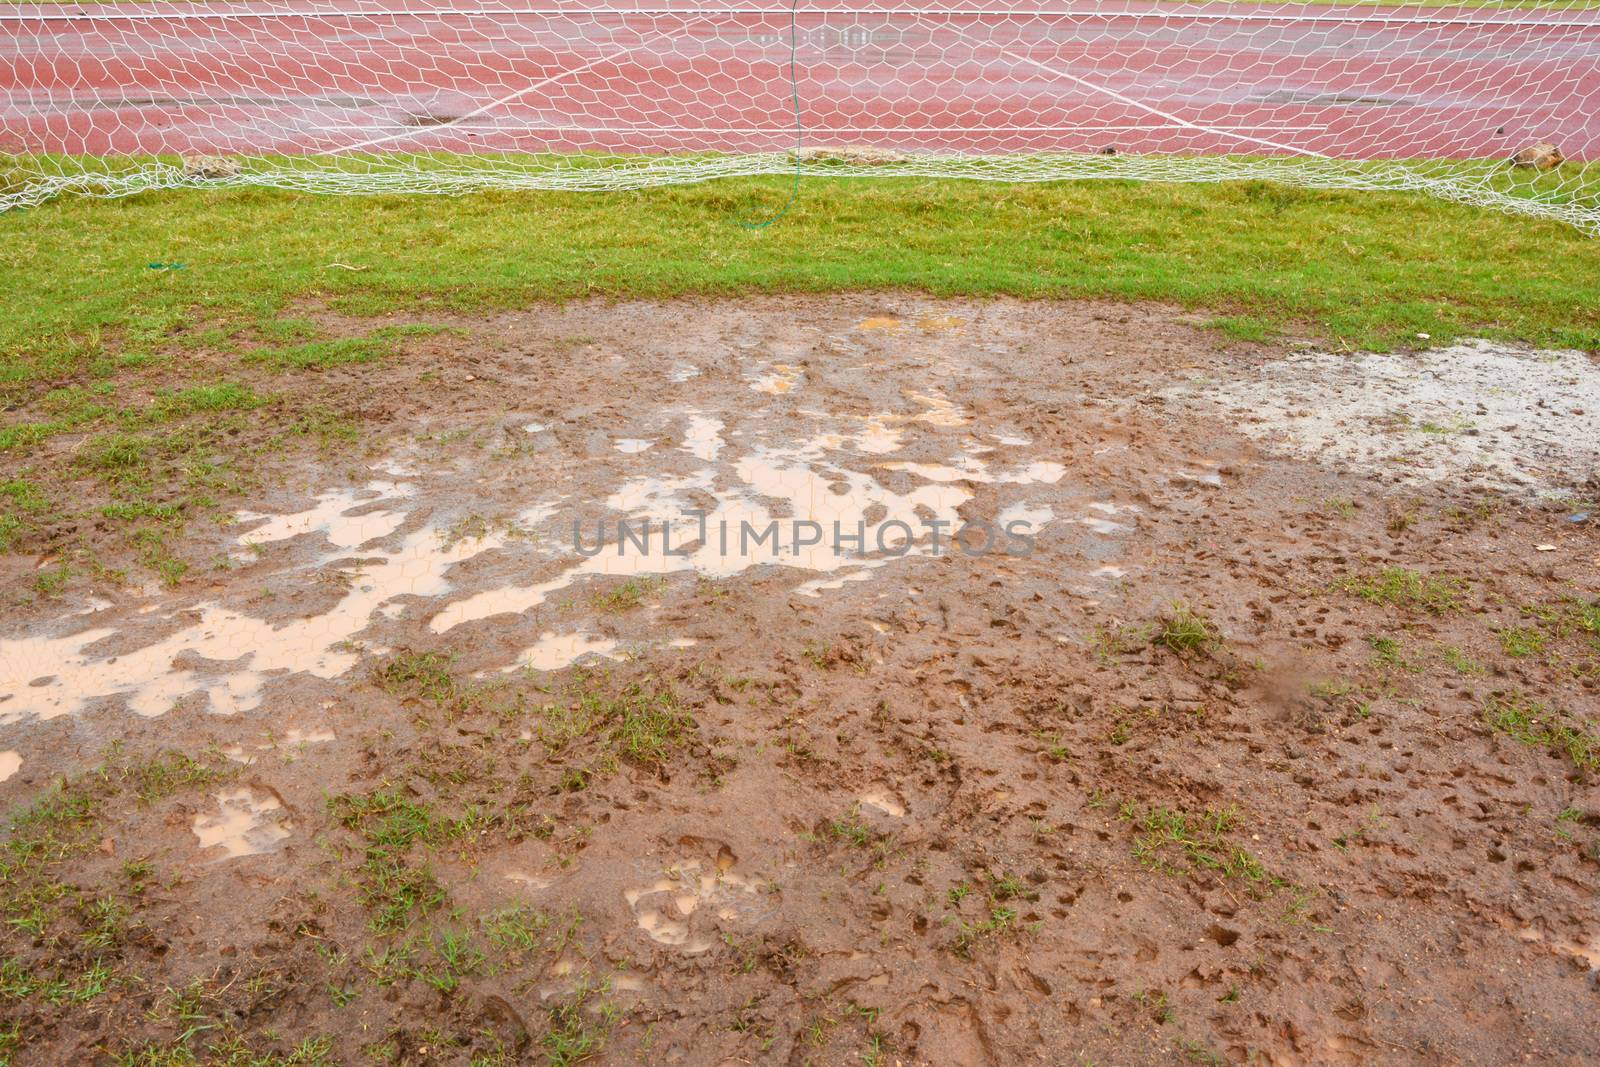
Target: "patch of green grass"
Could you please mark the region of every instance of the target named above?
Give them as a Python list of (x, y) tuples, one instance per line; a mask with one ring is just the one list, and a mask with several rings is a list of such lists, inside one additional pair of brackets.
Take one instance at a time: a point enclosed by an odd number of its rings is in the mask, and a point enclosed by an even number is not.
[(286, 432), (291, 435), (314, 437), (322, 448), (329, 449), (339, 444), (350, 444), (360, 437), (360, 425), (356, 418), (321, 407), (313, 407), (288, 425)]
[(245, 358), (282, 369), (320, 369), (379, 361), (392, 357), (399, 351), (399, 342), (407, 337), (437, 334), (444, 331), (444, 327), (421, 324), (381, 327), (366, 337), (323, 339), (277, 348), (264, 348), (251, 351)]
[(1435, 614), (1443, 614), (1459, 609), (1470, 585), (1466, 580), (1446, 575), (1426, 575), (1408, 568), (1390, 566), (1373, 575), (1341, 579), (1334, 584), (1336, 588), (1372, 603)]
[(611, 724), (613, 738), (627, 756), (642, 764), (654, 766), (663, 763), (672, 749), (691, 736), (695, 728), (694, 720), (679, 703), (675, 694), (669, 688), (653, 689), (634, 684), (626, 687), (619, 696), (601, 700), (597, 706), (600, 719)]
[(1512, 658), (1525, 658), (1541, 654), (1545, 648), (1546, 636), (1537, 629), (1512, 626), (1499, 629), (1496, 633), (1503, 651)]
[(855, 848), (863, 848), (870, 844), (876, 835), (861, 821), (859, 809), (854, 808), (843, 818), (830, 820), (826, 825), (827, 834), (837, 840), (843, 841)]
[(1151, 641), (1180, 654), (1211, 652), (1220, 647), (1223, 641), (1220, 631), (1203, 615), (1181, 604), (1175, 604), (1171, 613), (1161, 618), (1153, 629)]
[(1378, 662), (1386, 666), (1407, 670), (1417, 669), (1403, 657), (1401, 643), (1398, 639), (1381, 635), (1369, 635), (1366, 639), (1373, 651)]
[(485, 935), (497, 948), (507, 952), (528, 952), (541, 947), (554, 922), (553, 916), (537, 908), (522, 906), (496, 912), (483, 918), (480, 922)]
[(212, 413), (228, 411), (247, 411), (258, 407), (267, 402), (246, 385), (230, 382), (198, 385), (158, 396), (152, 406), (150, 417), (161, 422), (199, 413)]
[[(112, 359), (137, 325), (136, 357), (192, 322), (259, 321), (305, 298), (325, 298), (348, 313), (499, 308), (550, 298), (909, 288), (943, 296), (1100, 297), (1173, 303), (1244, 321), (1246, 332), (1308, 324), (1327, 338), (1370, 349), (1412, 344), (1422, 331), (1437, 345), (1469, 334), (1600, 349), (1600, 317), (1586, 280), (1600, 274), (1597, 243), (1571, 228), (1409, 194), (1305, 190), (1258, 182), (1166, 184), (1111, 181), (1004, 184), (913, 179), (804, 181), (798, 201), (779, 224), (754, 233), (732, 223), (753, 209), (783, 201), (789, 181), (775, 176), (618, 193), (488, 193), (459, 198), (310, 196), (265, 190), (159, 191), (116, 202), (67, 198), (0, 218), (12, 272), (0, 301), (0, 359), (17, 376), (47, 378)], [(303, 328), (265, 358), (289, 367), (376, 357), (373, 345), (308, 349)], [(187, 266), (180, 272), (149, 271), (153, 249)], [(330, 270), (329, 263), (351, 263), (362, 271)]]
[(392, 692), (410, 690), (437, 704), (444, 705), (454, 700), (460, 689), (449, 669), (453, 659), (451, 654), (403, 649), (378, 666), (375, 673), (379, 683)]
[(1576, 597), (1568, 596), (1550, 605), (1529, 605), (1522, 609), (1524, 614), (1533, 618), (1557, 638), (1565, 638), (1578, 633), (1587, 636), (1600, 647), (1600, 600), (1586, 601)]
[(611, 1031), (620, 1017), (619, 1009), (603, 1000), (606, 989), (582, 984), (574, 994), (559, 1000), (547, 1011), (545, 1031), (538, 1041), (548, 1067), (568, 1067), (591, 1060), (600, 1054)]
[(177, 793), (212, 784), (220, 780), (221, 774), (216, 767), (201, 762), (181, 752), (165, 752), (147, 760), (126, 765), (120, 772), (121, 784), (144, 806)]
[(1564, 753), (1580, 771), (1600, 769), (1600, 735), (1594, 727), (1519, 693), (1512, 692), (1492, 695), (1484, 705), (1484, 718), (1493, 729), (1527, 745), (1547, 748)]
[(622, 613), (638, 608), (648, 596), (658, 593), (666, 587), (666, 579), (658, 577), (648, 578), (631, 578), (613, 587), (595, 594), (590, 600), (597, 610), (613, 613)]
[(18, 477), (0, 480), (0, 553), (6, 552), (44, 517), (50, 509), (50, 501), (44, 490), (35, 482), (26, 478)]
[(973, 924), (962, 921), (958, 922), (958, 932), (952, 946), (956, 953), (963, 956), (969, 956), (976, 945), (986, 939), (1002, 936), (1015, 929), (1018, 913), (1016, 908), (991, 904), (988, 916), (980, 922)]
[(1484, 674), (1485, 668), (1464, 651), (1454, 645), (1440, 644), (1439, 650), (1447, 665), (1458, 674), (1467, 675)]
[(418, 863), (411, 858), (412, 847), (441, 841), (445, 832), (444, 824), (427, 805), (395, 792), (380, 791), (367, 794), (346, 794), (329, 798), (329, 810), (344, 826), (360, 835), (364, 845), (364, 861), (356, 879), (359, 899), (369, 910), (369, 924), (375, 933), (386, 934), (398, 932), (444, 905), (447, 894), (426, 862)]
[(1215, 317), (1205, 323), (1206, 327), (1217, 331), (1233, 340), (1252, 343), (1267, 343), (1276, 338), (1280, 332), (1278, 326), (1271, 321), (1258, 318), (1251, 315), (1240, 314)]
[(63, 1008), (95, 1001), (117, 986), (139, 982), (129, 971), (123, 953), (141, 925), (131, 904), (142, 890), (137, 880), (122, 888), (114, 880), (84, 884), (62, 864), (95, 851), (115, 818), (132, 805), (146, 806), (181, 793), (198, 789), (223, 778), (225, 771), (176, 752), (159, 752), (144, 758), (128, 758), (119, 746), (111, 746), (98, 769), (59, 780), (28, 806), (12, 812), (0, 855), (0, 919), (16, 934), (0, 959), (0, 1000)]
[(1125, 805), (1120, 816), (1131, 820), (1140, 828), (1133, 845), (1134, 858), (1144, 867), (1179, 875), (1187, 870), (1219, 872), (1226, 877), (1273, 885), (1280, 884), (1255, 855), (1226, 839), (1238, 820), (1237, 809), (1209, 809), (1199, 815), (1159, 806), (1140, 811), (1137, 807)]

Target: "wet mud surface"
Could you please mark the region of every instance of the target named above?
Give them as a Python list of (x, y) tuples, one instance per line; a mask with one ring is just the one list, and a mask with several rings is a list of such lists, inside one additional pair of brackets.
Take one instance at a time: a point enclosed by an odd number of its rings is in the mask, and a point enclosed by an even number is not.
[[(1586, 1063), (1600, 1056), (1600, 522), (1580, 519), (1599, 490), (1593, 358), (1473, 347), (1453, 377), (1446, 354), (1350, 358), (1234, 345), (1168, 309), (864, 296), (695, 303), (578, 303), (487, 318), (383, 366), (327, 371), (325, 389), (362, 396), (371, 421), (360, 445), (277, 467), (233, 523), (190, 530), (184, 552), (212, 564), (170, 589), (80, 583), (58, 598), (15, 597), (0, 630), (0, 800), (11, 814), (0, 1013), (16, 1063), (221, 1060), (244, 1047), (291, 1063), (566, 1063)], [(11, 555), (0, 578), (21, 590), (37, 561)]]

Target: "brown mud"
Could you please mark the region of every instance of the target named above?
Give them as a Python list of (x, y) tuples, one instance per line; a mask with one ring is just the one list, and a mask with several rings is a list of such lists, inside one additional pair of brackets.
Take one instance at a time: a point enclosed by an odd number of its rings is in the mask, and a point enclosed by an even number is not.
[[(1235, 344), (1166, 308), (854, 296), (709, 302), (579, 303), (469, 321), (382, 364), (329, 369), (302, 385), (362, 406), (363, 442), (276, 463), (231, 525), (190, 529), (180, 551), (201, 564), (173, 589), (79, 582), (58, 598), (13, 597), (0, 633), (0, 799), (9, 813), (0, 1030), (14, 1063), (986, 1063), (1579, 1064), (1600, 1059), (1600, 520), (1572, 521), (1595, 495), (1595, 441), (1540, 423), (1537, 454), (1519, 455), (1515, 428), (1409, 418), (1406, 376), (1385, 376), (1380, 406), (1354, 381), (1344, 422), (1323, 364)], [(714, 536), (584, 555), (600, 522), (684, 519), (691, 509), (736, 522), (817, 520), (824, 544), (721, 552)], [(840, 555), (827, 542), (831, 523), (911, 530), (915, 543)], [(981, 520), (1028, 533), (980, 552), (929, 538)], [(11, 555), (0, 578), (22, 590), (38, 561)]]

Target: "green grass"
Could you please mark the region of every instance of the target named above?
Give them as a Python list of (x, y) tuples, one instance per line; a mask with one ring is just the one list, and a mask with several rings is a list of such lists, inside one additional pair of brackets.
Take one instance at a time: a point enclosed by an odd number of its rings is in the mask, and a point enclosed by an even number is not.
[(1497, 634), (1503, 651), (1512, 658), (1525, 658), (1543, 653), (1546, 641), (1545, 635), (1536, 629), (1521, 627), (1507, 627), (1498, 630)]
[[(1102, 297), (1161, 301), (1212, 311), (1229, 334), (1258, 339), (1278, 330), (1310, 327), (1331, 342), (1378, 348), (1411, 343), (1423, 331), (1438, 345), (1464, 333), (1600, 349), (1600, 313), (1587, 280), (1600, 272), (1600, 244), (1563, 225), (1516, 218), (1415, 195), (1307, 190), (1256, 182), (1175, 185), (1113, 181), (1013, 184), (902, 179), (808, 179), (788, 216), (763, 231), (744, 230), (735, 219), (781, 201), (788, 183), (759, 177), (629, 193), (484, 193), (461, 198), (418, 196), (332, 197), (269, 191), (175, 191), (115, 200), (66, 199), (0, 217), (0, 254), (9, 282), (0, 298), (0, 382), (114, 371), (122, 359), (145, 360), (165, 346), (227, 340), (245, 328), (259, 341), (296, 340), (271, 357), (289, 367), (371, 358), (374, 347), (303, 336), (308, 325), (292, 305), (309, 298), (354, 315), (493, 310), (543, 298), (911, 288), (945, 296)], [(156, 261), (186, 263), (182, 271), (150, 271)]]
[(412, 336), (425, 336), (444, 332), (444, 327), (418, 324), (378, 328), (370, 336), (319, 340), (284, 347), (268, 347), (249, 352), (244, 358), (283, 369), (318, 369), (379, 361), (396, 354), (399, 339)]
[(1153, 642), (1180, 654), (1212, 651), (1223, 645), (1223, 638), (1215, 626), (1204, 616), (1181, 604), (1175, 604), (1171, 613), (1161, 618), (1153, 631)]
[(625, 613), (642, 605), (648, 596), (660, 592), (666, 588), (666, 578), (631, 578), (609, 589), (594, 594), (590, 601), (597, 610), (610, 613)]
[(1464, 580), (1446, 575), (1427, 575), (1404, 567), (1390, 567), (1371, 575), (1343, 579), (1335, 583), (1335, 588), (1372, 603), (1432, 614), (1443, 614), (1459, 609), (1463, 599), (1470, 587)]
[(1120, 815), (1135, 822), (1141, 831), (1136, 835), (1133, 847), (1134, 858), (1144, 867), (1172, 874), (1182, 874), (1191, 871), (1216, 871), (1228, 878), (1240, 878), (1250, 882), (1276, 884), (1277, 881), (1254, 854), (1228, 840), (1227, 836), (1237, 823), (1239, 813), (1233, 808), (1213, 809), (1197, 814), (1157, 806), (1141, 812), (1133, 805), (1125, 805)]
[(1563, 753), (1582, 771), (1600, 770), (1600, 735), (1594, 727), (1519, 693), (1513, 692), (1491, 696), (1484, 706), (1484, 717), (1491, 728), (1527, 745), (1546, 748)]
[(1366, 639), (1373, 650), (1377, 661), (1385, 665), (1405, 669), (1410, 669), (1409, 665), (1404, 658), (1401, 643), (1399, 639), (1381, 635), (1369, 635)]
[(446, 831), (439, 818), (425, 805), (393, 792), (381, 791), (369, 794), (346, 794), (330, 798), (329, 811), (347, 828), (357, 833), (364, 843), (364, 861), (356, 879), (358, 898), (369, 911), (369, 927), (379, 935), (401, 932), (444, 905), (448, 896), (427, 862), (417, 863), (411, 856), (412, 848), (441, 841)]

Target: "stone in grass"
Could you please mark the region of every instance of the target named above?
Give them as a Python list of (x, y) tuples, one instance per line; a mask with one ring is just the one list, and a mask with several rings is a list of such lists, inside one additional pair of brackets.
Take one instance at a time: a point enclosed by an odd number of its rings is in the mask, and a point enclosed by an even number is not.
[(1549, 142), (1541, 142), (1520, 150), (1511, 159), (1512, 166), (1535, 169), (1540, 171), (1549, 170), (1559, 166), (1564, 162), (1564, 156), (1554, 144)]
[(237, 177), (242, 171), (241, 164), (235, 159), (219, 156), (208, 156), (185, 157), (182, 165), (185, 178), (207, 180), (222, 180)]

